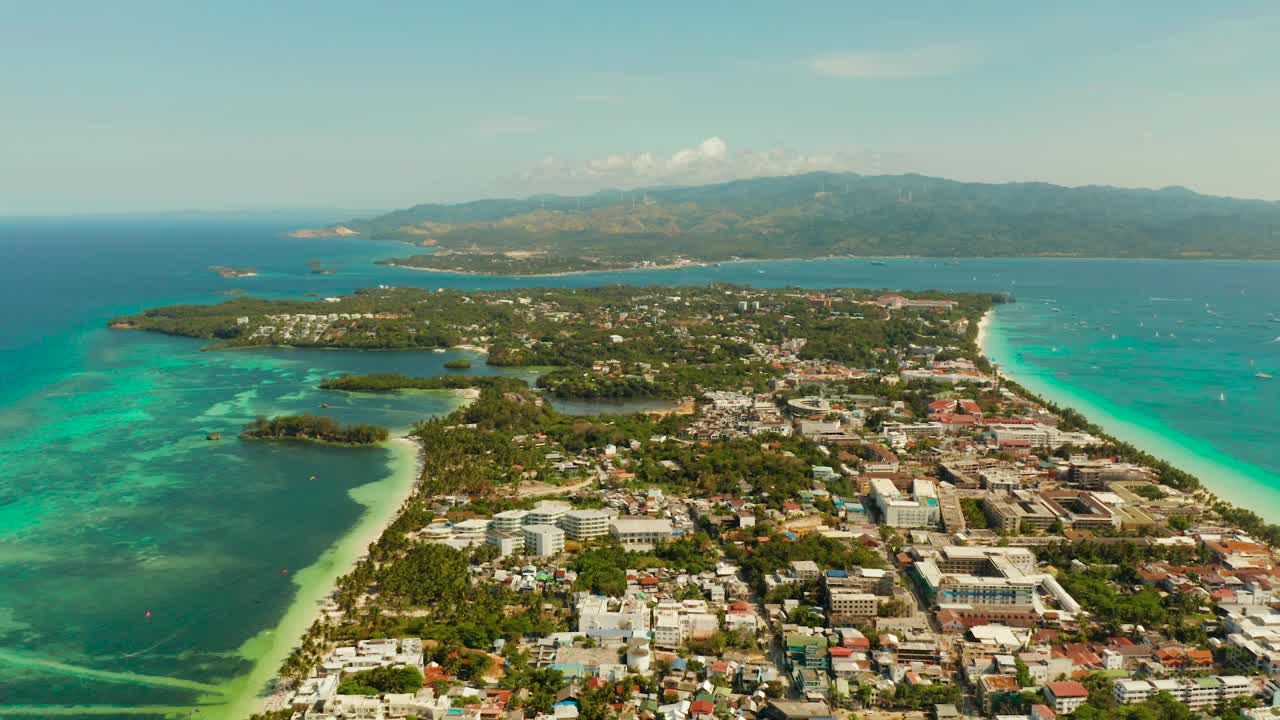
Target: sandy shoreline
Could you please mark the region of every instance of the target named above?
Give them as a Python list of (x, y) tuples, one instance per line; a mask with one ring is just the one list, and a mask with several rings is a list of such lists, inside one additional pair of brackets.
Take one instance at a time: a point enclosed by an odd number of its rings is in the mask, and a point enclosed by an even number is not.
[(350, 492), (351, 497), (367, 509), (349, 533), (340, 538), (311, 565), (295, 574), (296, 596), (278, 625), (260, 633), (242, 646), (240, 653), (255, 660), (253, 670), (233, 687), (228, 704), (209, 717), (240, 720), (252, 713), (283, 707), (290, 695), (279, 690), (264, 697), (259, 694), (277, 678), (277, 671), (307, 630), (322, 614), (323, 606), (334, 590), (338, 578), (349, 573), (360, 559), (366, 555), (368, 546), (380, 538), (395, 520), (416, 490), (422, 462), (419, 445), (407, 436), (397, 436), (386, 445), (393, 452), (388, 475), (379, 480), (353, 488)]
[(988, 309), (983, 315), (977, 325), (976, 337), (975, 341), (978, 349), (983, 356), (990, 360), (989, 354), (986, 348), (991, 319), (995, 309)]
[[(1016, 371), (1018, 362), (1005, 362), (996, 366), (998, 376), (1019, 384), (1029, 392), (1064, 407), (1072, 408), (1103, 429), (1106, 433), (1199, 478), (1201, 490), (1211, 498), (1211, 502), (1221, 501), (1254, 511), (1268, 523), (1280, 522), (1280, 488), (1274, 475), (1259, 467), (1224, 453), (1208, 442), (1162, 425), (1152, 425), (1152, 419), (1131, 413), (1084, 388), (1073, 387), (1031, 374), (1021, 377)], [(995, 348), (994, 310), (989, 310), (980, 322), (976, 343), (981, 354), (991, 362), (993, 350), (1013, 352), (1013, 348)]]

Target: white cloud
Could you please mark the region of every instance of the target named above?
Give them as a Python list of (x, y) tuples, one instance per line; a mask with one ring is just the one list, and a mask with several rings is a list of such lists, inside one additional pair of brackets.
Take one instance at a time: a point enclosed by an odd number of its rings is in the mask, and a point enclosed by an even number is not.
[(522, 180), (552, 182), (569, 179), (591, 184), (627, 186), (645, 184), (714, 182), (751, 177), (796, 174), (821, 170), (847, 170), (851, 165), (849, 158), (833, 155), (808, 155), (784, 148), (761, 151), (748, 150), (732, 151), (726, 141), (715, 135), (691, 147), (680, 149), (669, 155), (646, 151), (611, 154), (577, 163), (568, 163), (556, 156), (548, 156), (520, 176)]
[(811, 61), (811, 69), (819, 75), (850, 79), (887, 80), (935, 77), (952, 74), (971, 67), (980, 61), (979, 54), (971, 48), (943, 45), (900, 50), (831, 52), (814, 57)]

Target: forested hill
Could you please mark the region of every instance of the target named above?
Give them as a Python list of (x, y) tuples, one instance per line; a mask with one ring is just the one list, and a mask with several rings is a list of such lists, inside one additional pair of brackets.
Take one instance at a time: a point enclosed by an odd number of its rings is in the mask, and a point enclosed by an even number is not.
[(516, 251), (516, 271), (552, 270), (565, 264), (621, 266), (664, 260), (716, 261), (736, 258), (921, 255), (939, 257), (974, 256), (1030, 256), (1280, 258), (1280, 203), (1207, 196), (1182, 188), (1140, 190), (1098, 186), (1070, 188), (1043, 183), (981, 184), (912, 175), (892, 176), (816, 173), (797, 176), (753, 179), (713, 185), (602, 192), (586, 197), (539, 196), (444, 205), (421, 205), (345, 225), (367, 237), (438, 246), (440, 257), (407, 263), (434, 266), (461, 263), (460, 270), (504, 263), (502, 253)]

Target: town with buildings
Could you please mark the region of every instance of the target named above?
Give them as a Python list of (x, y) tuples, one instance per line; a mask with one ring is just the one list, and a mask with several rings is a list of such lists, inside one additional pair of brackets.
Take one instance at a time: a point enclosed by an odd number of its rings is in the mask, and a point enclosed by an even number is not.
[[(472, 294), (452, 304), (499, 309), (507, 320), (438, 329), (489, 349), (491, 363), (536, 364), (563, 353), (540, 392), (483, 386), (472, 404), (419, 427), (425, 466), (419, 493), (338, 590), (283, 672), (268, 717), (320, 720), (399, 718), (545, 720), (813, 720), (817, 718), (1056, 718), (1271, 717), (1280, 704), (1280, 583), (1274, 550), (1252, 525), (1192, 482), (1006, 381), (977, 351), (973, 340), (987, 301), (855, 292), (633, 289), (586, 309), (565, 299), (571, 291)], [(553, 410), (555, 397), (615, 397), (622, 387), (682, 400), (677, 411), (570, 417)], [(421, 308), (409, 311), (363, 302), (360, 322), (440, 321)], [(284, 326), (277, 315), (245, 321), (255, 336)]]

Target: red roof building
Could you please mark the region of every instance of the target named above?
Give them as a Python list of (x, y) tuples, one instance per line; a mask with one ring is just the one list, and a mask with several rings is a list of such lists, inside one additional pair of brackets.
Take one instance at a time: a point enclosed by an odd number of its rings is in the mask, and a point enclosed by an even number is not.
[(1050, 707), (1058, 714), (1068, 714), (1077, 709), (1088, 700), (1088, 690), (1083, 684), (1077, 681), (1058, 681), (1046, 683), (1044, 687), (1044, 694)]

